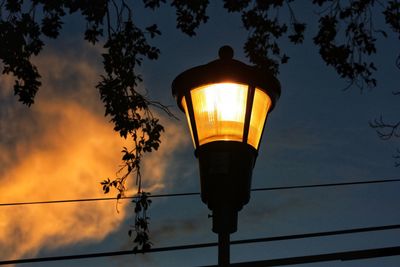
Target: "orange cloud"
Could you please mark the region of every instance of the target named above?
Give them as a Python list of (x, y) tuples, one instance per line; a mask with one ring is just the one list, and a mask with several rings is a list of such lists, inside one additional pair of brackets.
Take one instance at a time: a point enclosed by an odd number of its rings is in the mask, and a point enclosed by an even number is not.
[[(41, 130), (31, 139), (18, 140), (17, 155), (13, 166), (4, 171), (1, 179), (2, 189), (0, 196), (0, 203), (64, 199), (103, 197), (99, 183), (100, 179), (106, 175), (113, 175), (114, 168), (118, 165), (119, 152), (122, 142), (110, 129), (108, 124), (80, 106), (74, 103), (54, 101), (50, 103), (41, 103), (34, 112), (38, 121), (34, 127)], [(13, 258), (28, 254), (35, 254), (42, 248), (50, 245), (54, 248), (80, 241), (98, 241), (117, 228), (120, 221), (124, 219), (124, 213), (117, 215), (113, 203), (109, 202), (99, 202), (90, 204), (60, 204), (8, 207), (0, 209), (0, 247), (5, 248), (0, 252), (1, 258)], [(1, 154), (7, 154), (3, 145)], [(22, 129), (30, 125), (24, 125)]]
[(6, 75), (2, 74), (2, 76), (0, 80), (0, 97), (6, 96), (11, 94), (13, 89), (14, 81), (13, 77), (10, 75)]
[[(94, 86), (95, 82), (98, 78), (98, 69), (89, 62), (81, 59), (73, 60), (53, 54), (45, 56), (39, 60), (38, 64), (44, 78), (43, 85), (35, 103), (29, 111), (18, 103), (0, 107), (0, 113), (7, 108), (6, 115), (1, 117), (0, 166), (0, 180), (1, 186), (0, 203), (65, 199), (95, 198), (104, 196), (99, 182), (106, 177), (114, 177), (120, 161), (122, 146), (129, 146), (129, 140), (123, 140), (112, 130), (113, 126), (102, 116), (103, 110)], [(115, 201), (100, 202), (37, 205), (0, 207), (0, 258), (8, 259), (33, 256), (43, 249), (53, 249), (83, 242), (98, 242), (117, 229), (126, 216), (127, 212), (132, 210), (129, 205), (123, 205), (118, 215), (115, 210)], [(148, 190), (155, 190), (165, 187), (164, 179), (170, 163), (172, 152), (183, 143), (177, 132), (181, 129), (173, 121), (164, 119), (165, 132), (160, 150), (145, 157), (142, 169), (142, 175)], [(2, 95), (3, 100), (10, 96)]]

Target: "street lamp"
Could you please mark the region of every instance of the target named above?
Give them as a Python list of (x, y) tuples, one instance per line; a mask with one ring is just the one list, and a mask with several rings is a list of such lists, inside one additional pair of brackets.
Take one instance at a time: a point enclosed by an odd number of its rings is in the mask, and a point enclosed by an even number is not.
[(219, 58), (207, 64), (195, 67), (185, 71), (176, 77), (172, 84), (172, 91), (179, 107), (186, 115), (195, 149), (195, 155), (199, 161), (201, 192), (201, 199), (212, 211), (213, 224), (212, 231), (219, 234), (220, 254), (220, 265), (229, 264), (229, 234), (237, 231), (237, 214), (250, 199), (251, 178), (259, 147), (267, 115), (273, 108), (280, 95), (280, 83), (273, 75), (266, 72), (262, 72), (254, 67), (233, 59), (233, 49), (227, 45), (219, 49)]

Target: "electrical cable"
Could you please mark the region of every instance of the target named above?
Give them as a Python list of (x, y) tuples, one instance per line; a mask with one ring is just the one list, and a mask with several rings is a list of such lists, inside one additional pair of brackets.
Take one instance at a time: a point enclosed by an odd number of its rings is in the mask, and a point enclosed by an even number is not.
[[(318, 184), (305, 185), (285, 186), (278, 187), (256, 188), (250, 190), (254, 192), (263, 191), (286, 190), (294, 189), (313, 188), (317, 188), (339, 186), (346, 186), (355, 185), (370, 184), (387, 183), (396, 182), (400, 182), (400, 179), (386, 179), (382, 180), (373, 180), (367, 181), (347, 182), (338, 183)], [(96, 198), (74, 199), (60, 200), (38, 201), (22, 202), (4, 203), (0, 203), (0, 207), (9, 206), (27, 205), (46, 204), (68, 203), (81, 202), (104, 201), (114, 200), (118, 199), (115, 197), (106, 197), (102, 198)], [(165, 194), (149, 195), (149, 198), (176, 197), (185, 196), (201, 195), (197, 192), (189, 192), (187, 193), (177, 193)], [(137, 196), (129, 196), (120, 198), (121, 200), (126, 199), (133, 199)]]
[[(400, 229), (400, 224), (396, 224), (394, 225), (379, 226), (373, 227), (357, 228), (340, 230), (323, 232), (319, 232), (302, 234), (281, 236), (260, 238), (254, 239), (238, 240), (230, 242), (231, 245), (243, 244), (261, 242), (279, 241), (288, 240), (309, 238), (358, 233), (378, 231)], [(13, 264), (40, 262), (56, 261), (80, 259), (94, 258), (127, 255), (138, 253), (132, 250), (126, 250), (124, 251), (119, 251), (84, 254), (77, 255), (57, 256), (49, 257), (31, 258), (0, 261), (0, 265)], [(157, 252), (162, 252), (179, 250), (203, 248), (217, 246), (218, 243), (214, 242), (212, 243), (208, 243), (185, 245), (165, 247), (156, 248), (152, 248), (144, 252), (146, 253)], [(400, 254), (400, 247), (394, 247), (390, 248), (378, 248), (393, 251), (398, 255)], [(302, 256), (305, 257), (316, 257), (314, 256)], [(360, 250), (356, 253), (362, 253)], [(253, 265), (257, 267), (262, 265)], [(349, 252), (341, 252), (345, 254)], [(350, 258), (350, 255), (345, 257)]]
[[(300, 264), (321, 262), (332, 261), (347, 261), (365, 259), (375, 258), (382, 257), (395, 256), (400, 255), (400, 245), (395, 247), (390, 247), (371, 249), (360, 250), (341, 252), (313, 255), (285, 258), (258, 261), (237, 263), (231, 263), (230, 266), (233, 267), (255, 267), (278, 266)], [(201, 266), (204, 267), (219, 267), (216, 265), (210, 265), (208, 266)]]

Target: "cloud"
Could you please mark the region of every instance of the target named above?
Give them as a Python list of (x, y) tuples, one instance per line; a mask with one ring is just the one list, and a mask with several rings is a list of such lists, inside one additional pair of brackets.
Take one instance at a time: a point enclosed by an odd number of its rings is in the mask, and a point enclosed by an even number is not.
[[(33, 112), (36, 120), (32, 122), (21, 120), (25, 123), (15, 128), (22, 132), (31, 126), (37, 130), (30, 137), (16, 140), (13, 163), (7, 162), (8, 168), (2, 171), (1, 183), (2, 191), (0, 198), (0, 203), (98, 197), (103, 197), (99, 181), (105, 175), (112, 175), (114, 170), (118, 163), (118, 154), (121, 142), (103, 121), (80, 106), (72, 102), (59, 102), (54, 100), (50, 103), (41, 103)], [(113, 204), (104, 202), (89, 204), (62, 204), (23, 206), (1, 208), (0, 219), (0, 246), (3, 248), (0, 253), (2, 258), (15, 258), (24, 255), (34, 255), (42, 248), (49, 247), (53, 249), (65, 245), (83, 241), (98, 241), (117, 228), (119, 223), (124, 217), (124, 213), (116, 215)], [(0, 153), (4, 155), (8, 154), (7, 145), (2, 145)], [(10, 118), (18, 124), (19, 118)]]
[(12, 76), (10, 75), (3, 74), (0, 80), (0, 97), (3, 97), (11, 94), (12, 93), (12, 89), (14, 84), (14, 80)]
[[(99, 75), (99, 67), (83, 56), (66, 54), (61, 56), (51, 52), (36, 60), (43, 77), (43, 86), (36, 99), (36, 103), (29, 109), (17, 102), (15, 97), (3, 92), (0, 96), (0, 137), (0, 180), (1, 186), (0, 203), (104, 197), (99, 181), (107, 177), (114, 177), (120, 161), (122, 146), (129, 146), (129, 140), (121, 139), (107, 119), (102, 116), (104, 112), (97, 93), (94, 87)], [(33, 256), (45, 249), (55, 249), (79, 243), (98, 242), (119, 228), (128, 211), (132, 210), (128, 202), (121, 204), (120, 213), (116, 213), (115, 202), (100, 202), (14, 206), (0, 207), (0, 258), (9, 259)], [(185, 145), (176, 133), (181, 130), (177, 123), (163, 117), (163, 123), (166, 129), (160, 150), (145, 157), (142, 167), (146, 190), (155, 190), (165, 187), (164, 180), (171, 163), (171, 157), (177, 147)], [(1, 80), (0, 84), (5, 85), (8, 81)]]

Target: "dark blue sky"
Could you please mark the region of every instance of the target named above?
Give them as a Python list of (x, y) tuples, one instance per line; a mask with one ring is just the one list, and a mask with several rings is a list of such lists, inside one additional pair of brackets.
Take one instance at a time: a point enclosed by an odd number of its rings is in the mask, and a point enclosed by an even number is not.
[[(382, 114), (386, 118), (395, 120), (400, 113), (399, 96), (393, 96), (391, 92), (400, 89), (399, 70), (395, 68), (395, 59), (399, 52), (398, 41), (394, 36), (378, 42), (378, 53), (373, 58), (378, 68), (376, 88), (362, 91), (355, 87), (343, 92), (347, 84), (322, 62), (311, 40), (316, 30), (316, 17), (312, 7), (298, 5), (296, 9), (309, 26), (304, 44), (296, 47), (284, 43), (283, 47), (291, 58), (289, 64), (282, 66), (278, 77), (282, 86), (282, 96), (268, 119), (253, 176), (253, 188), (387, 179), (399, 177), (399, 169), (394, 168), (393, 154), (398, 143), (392, 140), (381, 141), (367, 123)], [(6, 192), (18, 192), (9, 177), (20, 184), (21, 193), (2, 195), (1, 202), (74, 198), (102, 196), (98, 182), (117, 166), (122, 142), (102, 139), (112, 135), (113, 126), (101, 117), (103, 113), (94, 88), (101, 70), (100, 47), (93, 48), (83, 43), (80, 20), (66, 22), (65, 35), (53, 42), (37, 61), (43, 72), (43, 87), (32, 110), (26, 110), (10, 93), (2, 93), (0, 110), (1, 130), (0, 152), (7, 156), (0, 157), (0, 179)], [(164, 118), (166, 133), (163, 143), (164, 150), (148, 159), (144, 167), (144, 178), (153, 194), (177, 192), (198, 192), (199, 186), (197, 165), (184, 116), (176, 107), (171, 94), (170, 84), (177, 74), (188, 68), (215, 60), (219, 46), (229, 44), (235, 49), (235, 58), (247, 62), (241, 47), (247, 36), (238, 15), (227, 14), (214, 0), (209, 8), (210, 21), (200, 28), (196, 37), (188, 38), (175, 29), (173, 9), (163, 8), (155, 12), (134, 9), (139, 24), (147, 25), (158, 22), (163, 35), (153, 42), (161, 48), (160, 60), (145, 63), (141, 70), (149, 96), (174, 107), (173, 111), (179, 116), (180, 121)], [(400, 223), (400, 214), (398, 210), (400, 183), (389, 183), (316, 189), (305, 189), (253, 192), (250, 202), (239, 214), (238, 232), (232, 235), (232, 240), (394, 224)], [(10, 246), (0, 254), (2, 259), (26, 257), (79, 254), (130, 249), (132, 245), (127, 234), (131, 221), (132, 207), (123, 205), (120, 215), (115, 212), (115, 203), (109, 201), (100, 207), (92, 203), (47, 205), (36, 211), (45, 215), (46, 227), (63, 228), (63, 223), (69, 231), (53, 232), (41, 228), (41, 217), (35, 217), (36, 207), (30, 206), (22, 210), (0, 207), (0, 218), (10, 218), (16, 213), (27, 214), (37, 235), (27, 235), (26, 228), (31, 224), (20, 217), (0, 224), (0, 247)], [(151, 208), (151, 237), (156, 247), (217, 241), (217, 236), (211, 232), (211, 219), (206, 218), (209, 212), (198, 196), (155, 199)], [(231, 262), (237, 262), (399, 245), (400, 230), (293, 241), (285, 241), (232, 246)], [(23, 266), (196, 266), (217, 263), (217, 248), (59, 262), (28, 264)], [(375, 266), (392, 267), (400, 265), (399, 256), (369, 260), (310, 264), (305, 266)], [(85, 190), (61, 184), (65, 180), (46, 182), (41, 186), (42, 190), (32, 191), (36, 182), (24, 168), (26, 157), (36, 177), (55, 177), (79, 180)], [(42, 166), (43, 160), (52, 158), (53, 152), (62, 158), (62, 165), (73, 166), (66, 170), (55, 164), (48, 170)], [(70, 210), (61, 221), (51, 221), (63, 209)], [(51, 138), (55, 135), (64, 140), (63, 146)], [(1, 76), (2, 91), (7, 81)], [(22, 226), (5, 229), (11, 223)], [(76, 164), (70, 157), (79, 159), (82, 164)], [(89, 150), (94, 147), (99, 150), (92, 155)], [(81, 147), (69, 152), (68, 147)], [(91, 139), (91, 135), (97, 135), (100, 139)], [(74, 228), (81, 229), (76, 234)]]

